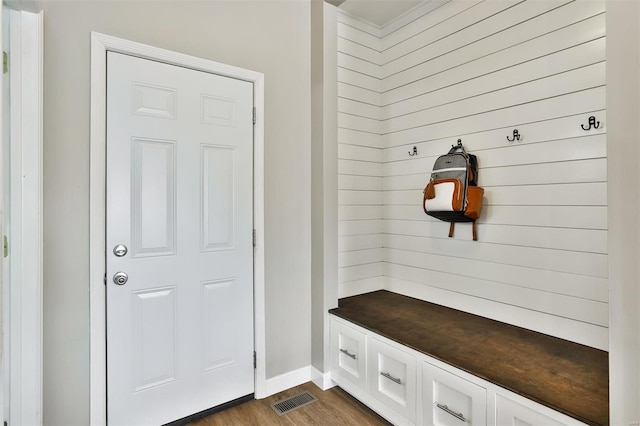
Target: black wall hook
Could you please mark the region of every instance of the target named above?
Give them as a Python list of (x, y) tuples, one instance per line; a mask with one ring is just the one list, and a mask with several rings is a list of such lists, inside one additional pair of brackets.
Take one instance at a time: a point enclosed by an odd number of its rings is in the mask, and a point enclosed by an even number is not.
[(414, 156), (418, 154), (417, 149), (417, 148), (415, 145), (412, 150), (408, 152), (410, 156)]
[(509, 142), (513, 142), (517, 140), (519, 141), (521, 137), (521, 136), (516, 128), (515, 130), (514, 128), (513, 133), (513, 138), (511, 138), (508, 136), (507, 135), (507, 139)]
[[(457, 142), (457, 147), (462, 147), (462, 143), (461, 139), (458, 139)], [(452, 148), (454, 148), (454, 145), (452, 145)]]
[(595, 116), (590, 116), (588, 119), (588, 127), (586, 127), (583, 125), (581, 125), (582, 129), (586, 131), (590, 130), (593, 128), (597, 129), (600, 127), (600, 123), (598, 120), (596, 123), (596, 119)]

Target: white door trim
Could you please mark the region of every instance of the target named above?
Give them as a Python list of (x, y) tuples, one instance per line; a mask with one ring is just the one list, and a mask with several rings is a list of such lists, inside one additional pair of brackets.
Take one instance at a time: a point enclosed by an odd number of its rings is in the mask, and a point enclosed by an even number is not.
[(106, 149), (106, 51), (112, 51), (247, 81), (254, 83), (254, 105), (256, 109), (256, 123), (254, 127), (254, 224), (256, 231), (257, 242), (254, 252), (254, 335), (257, 360), (255, 379), (255, 396), (260, 399), (266, 395), (265, 328), (264, 224), (264, 75), (259, 73), (127, 40), (92, 32), (91, 37), (91, 91), (90, 146), (90, 271), (89, 279), (90, 301), (90, 425), (106, 425), (106, 328), (105, 305), (106, 299), (104, 279), (105, 275), (105, 223)]
[(10, 139), (11, 148), (10, 159), (11, 178), (10, 193), (10, 239), (9, 243), (10, 287), (10, 345), (9, 424), (42, 425), (43, 367), (43, 146), (43, 12), (38, 13), (10, 10)]

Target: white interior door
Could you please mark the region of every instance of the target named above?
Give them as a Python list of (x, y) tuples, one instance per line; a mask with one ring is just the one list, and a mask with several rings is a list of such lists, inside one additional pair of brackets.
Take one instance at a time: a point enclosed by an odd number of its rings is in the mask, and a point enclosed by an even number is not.
[[(107, 58), (107, 208), (106, 216), (107, 362), (107, 415), (109, 424), (163, 424), (254, 392), (253, 341), (253, 256), (252, 235), (253, 127), (252, 123), (253, 87), (251, 83), (116, 53), (109, 52)], [(121, 286), (112, 279), (119, 271), (127, 274), (128, 280)], [(117, 245), (126, 246), (128, 252), (119, 258), (113, 251)]]

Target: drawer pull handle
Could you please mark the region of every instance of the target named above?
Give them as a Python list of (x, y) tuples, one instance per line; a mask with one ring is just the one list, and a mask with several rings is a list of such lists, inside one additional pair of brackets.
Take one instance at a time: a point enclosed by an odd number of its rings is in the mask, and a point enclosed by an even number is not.
[(357, 355), (349, 353), (348, 350), (344, 349), (340, 349), (340, 352), (344, 353), (346, 355), (351, 358), (355, 360)]
[(462, 413), (457, 413), (453, 411), (446, 405), (441, 405), (443, 404), (436, 403), (437, 407), (449, 414), (464, 422), (468, 422)]
[(401, 379), (393, 377), (390, 373), (384, 372), (380, 372), (380, 375), (400, 385), (402, 385)]

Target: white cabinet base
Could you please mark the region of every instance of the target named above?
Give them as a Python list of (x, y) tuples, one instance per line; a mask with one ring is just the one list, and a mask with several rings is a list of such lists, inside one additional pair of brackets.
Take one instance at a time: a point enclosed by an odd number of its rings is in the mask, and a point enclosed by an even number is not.
[(367, 384), (366, 379), (366, 334), (357, 330), (345, 323), (338, 321), (332, 322), (331, 337), (332, 369), (332, 379), (339, 377), (348, 380), (361, 389), (366, 389)]
[(438, 426), (460, 426), (464, 424), (475, 426), (483, 426), (487, 424), (486, 408), (487, 402), (486, 391), (484, 387), (462, 378), (444, 369), (439, 368), (425, 360), (422, 364), (422, 379), (423, 385), (422, 398), (423, 424)]
[(413, 423), (416, 423), (417, 384), (416, 357), (400, 348), (397, 344), (391, 345), (372, 337), (369, 341), (367, 361), (368, 365), (367, 372), (369, 380), (369, 392), (374, 398), (395, 411)]
[(532, 426), (539, 425), (549, 426), (583, 424), (575, 419), (515, 394), (498, 391), (495, 396), (495, 403), (496, 425), (503, 425)]
[(339, 386), (390, 422), (400, 425), (474, 426), (585, 425), (577, 420), (507, 390), (501, 387), (354, 324), (331, 314), (331, 343), (332, 359), (331, 378)]

